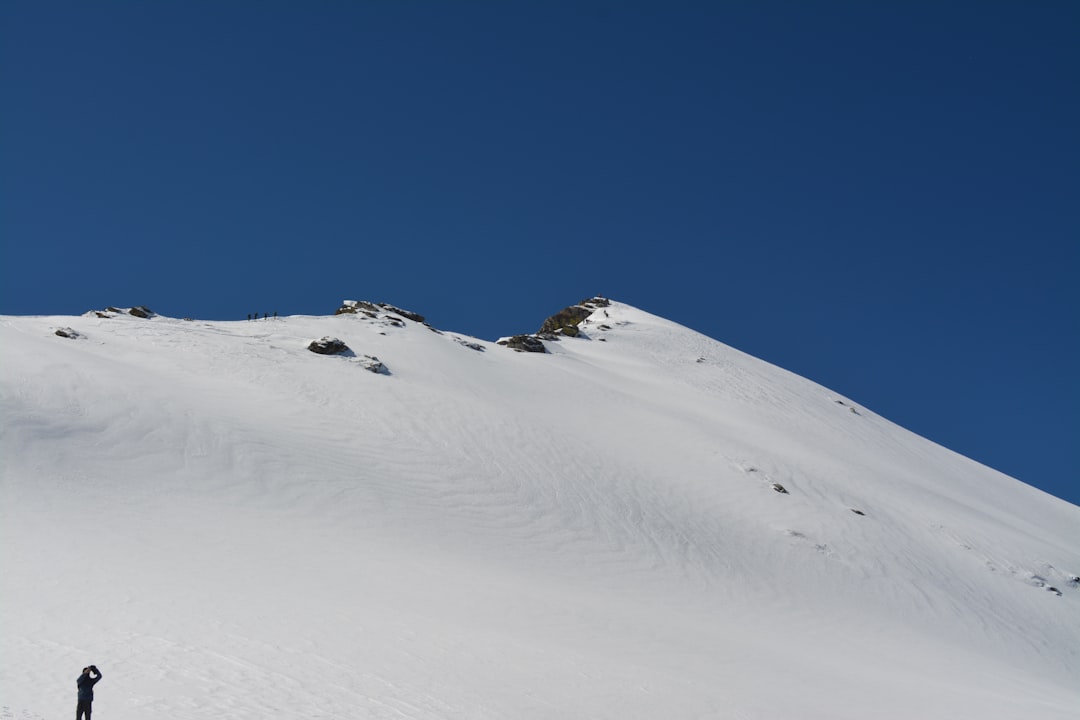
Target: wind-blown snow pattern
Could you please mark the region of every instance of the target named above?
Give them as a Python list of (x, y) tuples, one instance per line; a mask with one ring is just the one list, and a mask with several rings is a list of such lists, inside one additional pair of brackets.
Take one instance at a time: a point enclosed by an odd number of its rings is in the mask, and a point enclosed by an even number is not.
[[(521, 353), (408, 320), (354, 315), (223, 322), (115, 316), (0, 317), (2, 465), (0, 484), (0, 719), (39, 720), (74, 712), (76, 675), (91, 662), (102, 668), (94, 715), (107, 720), (306, 718), (450, 719), (653, 718), (787, 719), (1080, 718), (1080, 509), (914, 435), (846, 397), (659, 317), (615, 301), (543, 354)], [(346, 342), (351, 354), (317, 356), (306, 345), (327, 335)], [(373, 373), (367, 355), (385, 364)]]

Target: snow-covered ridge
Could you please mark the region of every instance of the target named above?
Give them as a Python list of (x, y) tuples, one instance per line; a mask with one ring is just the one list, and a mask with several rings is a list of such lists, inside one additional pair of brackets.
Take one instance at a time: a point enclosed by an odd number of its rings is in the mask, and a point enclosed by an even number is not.
[[(481, 718), (656, 718), (1073, 717), (1080, 704), (1080, 509), (922, 439), (846, 397), (642, 310), (612, 301), (574, 319), (572, 332), (550, 332), (544, 354), (519, 353), (407, 317), (398, 309), (220, 323), (130, 314), (124, 309), (75, 317), (0, 317), (2, 643), (0, 717), (48, 717), (71, 710), (75, 674), (92, 661), (103, 669), (96, 709), (112, 718), (256, 718), (269, 712), (294, 717)], [(323, 356), (307, 349), (322, 338), (338, 338), (350, 352)], [(366, 357), (382, 363), (382, 372), (363, 372)]]

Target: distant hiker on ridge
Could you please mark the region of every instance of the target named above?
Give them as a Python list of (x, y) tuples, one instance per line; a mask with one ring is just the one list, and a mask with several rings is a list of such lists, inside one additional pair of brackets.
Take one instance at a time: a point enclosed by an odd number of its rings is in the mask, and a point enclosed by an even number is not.
[(76, 720), (82, 720), (85, 715), (85, 720), (91, 720), (92, 705), (93, 697), (93, 686), (101, 680), (102, 676), (100, 672), (94, 664), (84, 668), (81, 675), (77, 678), (78, 698)]

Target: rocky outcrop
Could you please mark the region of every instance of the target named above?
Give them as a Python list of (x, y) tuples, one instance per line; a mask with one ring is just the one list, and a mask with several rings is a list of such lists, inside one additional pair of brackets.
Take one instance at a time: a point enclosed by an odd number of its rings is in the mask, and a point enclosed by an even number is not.
[(69, 327), (65, 327), (61, 328), (57, 328), (55, 331), (56, 335), (64, 338), (75, 339), (81, 337), (80, 333), (73, 329)]
[(610, 306), (610, 301), (602, 296), (596, 296), (591, 298), (587, 298), (576, 304), (567, 307), (546, 319), (536, 334), (517, 335), (498, 341), (499, 344), (520, 352), (547, 353), (546, 349), (543, 340), (558, 340), (560, 336), (577, 337), (581, 332), (579, 326), (598, 309)]
[(343, 341), (334, 337), (326, 336), (318, 340), (312, 341), (307, 348), (312, 352), (323, 355), (332, 355), (350, 352), (349, 348)]
[(597, 296), (583, 300), (575, 305), (569, 306), (546, 319), (537, 334), (541, 336), (560, 334), (570, 336), (578, 336), (578, 326), (598, 309), (610, 305), (610, 301), (605, 298)]
[(502, 345), (519, 352), (542, 353), (546, 353), (547, 351), (543, 343), (538, 337), (531, 335), (516, 335), (509, 338), (498, 341), (498, 345)]
[(417, 313), (400, 308), (386, 303), (379, 304), (385, 310), (402, 316), (409, 320), (422, 324), (426, 322), (425, 317)]
[(469, 341), (459, 337), (454, 337), (453, 340), (459, 344), (470, 349), (480, 352), (485, 352), (485, 347), (478, 343)]
[(137, 306), (126, 310), (112, 306), (108, 306), (103, 310), (90, 311), (98, 318), (107, 319), (120, 315), (127, 314), (136, 317), (146, 319), (156, 317), (156, 313), (145, 306)]
[(363, 368), (377, 374), (383, 374), (387, 373), (385, 366), (377, 357), (365, 355), (356, 360)]
[(386, 303), (374, 303), (367, 301), (344, 300), (341, 307), (335, 313), (336, 315), (345, 314), (363, 314), (374, 319), (385, 313), (393, 313), (412, 321), (422, 324), (426, 322), (424, 316)]

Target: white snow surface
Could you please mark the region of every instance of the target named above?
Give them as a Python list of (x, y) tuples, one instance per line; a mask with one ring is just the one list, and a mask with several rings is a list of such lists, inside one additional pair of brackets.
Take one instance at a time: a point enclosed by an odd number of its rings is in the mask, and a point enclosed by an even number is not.
[[(448, 719), (786, 719), (1079, 718), (1080, 702), (1080, 508), (949, 451), (808, 380), (639, 309), (614, 302), (582, 326), (582, 337), (547, 343), (550, 354), (525, 354), (414, 322), (350, 315), (229, 322), (130, 317), (0, 317), (0, 720), (44, 720), (74, 713), (76, 675), (91, 662), (103, 671), (94, 706), (97, 720), (309, 718)], [(346, 341), (353, 354), (321, 357), (306, 345), (326, 335)], [(370, 373), (366, 356), (377, 356), (386, 370)]]

